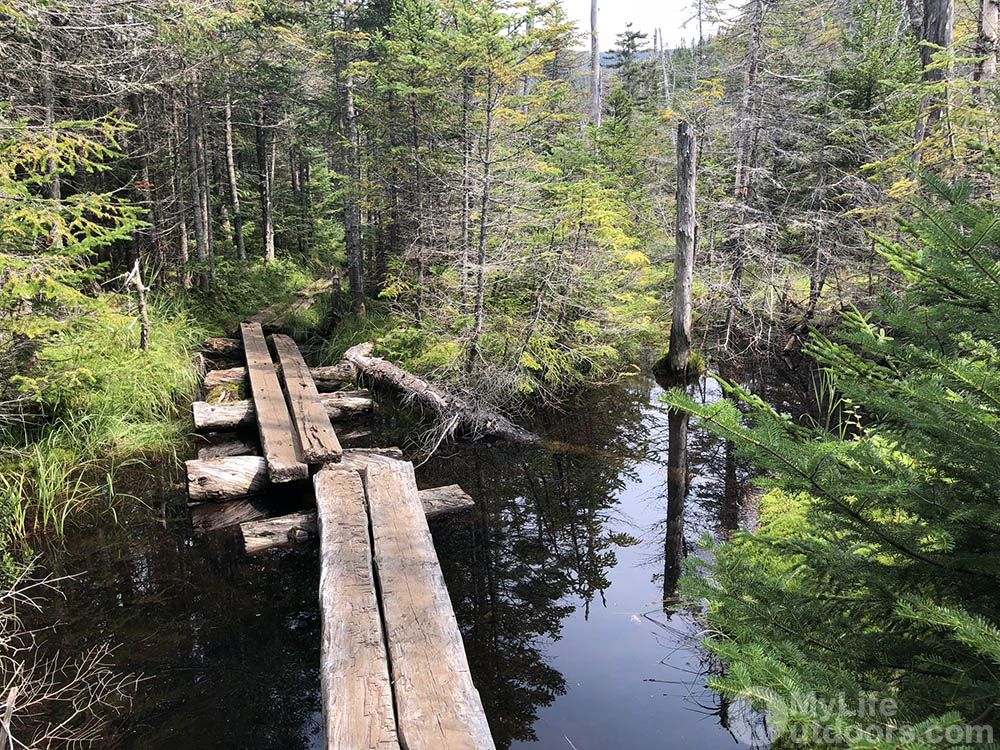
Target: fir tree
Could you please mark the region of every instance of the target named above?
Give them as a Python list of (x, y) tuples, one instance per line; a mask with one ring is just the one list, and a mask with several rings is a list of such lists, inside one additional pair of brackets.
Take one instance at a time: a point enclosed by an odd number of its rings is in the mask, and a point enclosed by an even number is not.
[[(851, 417), (834, 430), (797, 425), (750, 394), (734, 389), (751, 409), (750, 423), (729, 401), (703, 408), (677, 391), (668, 397), (671, 404), (688, 410), (718, 434), (737, 441), (780, 490), (769, 502), (786, 504), (784, 519), (717, 547), (704, 576), (688, 578), (688, 595), (709, 600), (710, 646), (729, 665), (729, 673), (715, 683), (720, 690), (767, 707), (794, 706), (810, 693), (827, 698), (866, 690), (898, 701), (899, 715), (879, 717), (886, 723), (919, 725), (933, 733), (953, 724), (982, 722), (994, 710), (1000, 654), (1000, 606), (995, 594), (1000, 568), (996, 545), (1000, 530), (997, 489), (1000, 484), (1000, 263), (1000, 222), (992, 205), (971, 200), (971, 181), (948, 184), (925, 173), (923, 181), (933, 200), (913, 203), (913, 218), (902, 222), (906, 240), (880, 242), (882, 256), (908, 282), (903, 296), (886, 296), (875, 313), (846, 312), (843, 330), (833, 338), (814, 333), (806, 350), (825, 368)], [(853, 735), (850, 727), (874, 722), (839, 709), (824, 713), (791, 710), (788, 720), (825, 729), (851, 747), (899, 747), (895, 740)], [(787, 507), (801, 511), (798, 522)]]

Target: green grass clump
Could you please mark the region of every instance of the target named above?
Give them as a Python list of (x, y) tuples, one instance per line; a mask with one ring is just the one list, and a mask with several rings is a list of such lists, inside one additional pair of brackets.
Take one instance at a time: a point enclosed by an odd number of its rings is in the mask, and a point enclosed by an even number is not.
[(112, 498), (115, 473), (141, 456), (171, 454), (187, 432), (184, 412), (199, 383), (200, 373), (193, 356), (207, 332), (183, 306), (155, 296), (150, 302), (151, 335), (149, 351), (138, 349), (140, 328), (127, 299), (109, 294), (101, 299), (100, 310), (49, 337), (40, 348), (32, 372), (16, 377), (13, 384), (24, 397), (21, 420), (11, 422), (1, 434), (5, 457), (0, 464), (0, 544), (8, 555), (33, 531), (52, 530), (60, 534), (73, 513), (92, 504), (95, 498)]

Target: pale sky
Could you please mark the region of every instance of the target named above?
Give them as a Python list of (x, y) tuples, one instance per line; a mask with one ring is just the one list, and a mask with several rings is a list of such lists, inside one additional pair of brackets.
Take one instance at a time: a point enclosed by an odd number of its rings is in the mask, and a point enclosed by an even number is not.
[[(689, 43), (697, 37), (697, 23), (691, 19), (685, 29), (682, 25), (692, 17), (695, 0), (599, 0), (598, 17), (599, 40), (602, 51), (610, 50), (614, 45), (617, 34), (623, 31), (630, 20), (633, 27), (650, 35), (647, 43), (652, 44), (653, 30), (658, 27), (662, 29), (668, 46), (677, 46), (684, 37)], [(580, 30), (587, 35), (590, 30), (590, 0), (563, 0), (563, 5), (570, 17), (576, 21)], [(704, 32), (708, 35), (710, 30), (705, 27)]]

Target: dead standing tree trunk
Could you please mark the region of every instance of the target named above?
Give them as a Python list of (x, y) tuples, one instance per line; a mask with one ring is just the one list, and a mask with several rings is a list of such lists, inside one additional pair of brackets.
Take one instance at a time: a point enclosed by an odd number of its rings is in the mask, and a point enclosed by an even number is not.
[(697, 237), (696, 210), (696, 162), (697, 146), (694, 128), (686, 119), (678, 125), (677, 160), (677, 221), (675, 251), (672, 320), (669, 354), (669, 364), (672, 375), (679, 378), (687, 377), (691, 348), (693, 269)]
[[(936, 65), (934, 59), (936, 53), (949, 50), (954, 40), (954, 0), (924, 0), (921, 57), (923, 68), (922, 81), (929, 86), (945, 86), (950, 74), (950, 65)], [(946, 115), (949, 104), (949, 96), (946, 90), (936, 91), (925, 97), (921, 103), (921, 115), (916, 122), (915, 143), (919, 146), (940, 120)]]
[(206, 219), (204, 212), (203, 187), (198, 146), (198, 140), (200, 126), (197, 109), (198, 105), (194, 82), (189, 82), (186, 87), (188, 151), (191, 192), (191, 198), (197, 254), (201, 268), (199, 272), (200, 285), (203, 290), (209, 290), (209, 277), (207, 271), (208, 245)]
[(227, 92), (225, 104), (225, 138), (227, 170), (228, 175), (233, 216), (234, 237), (238, 258), (242, 261), (247, 259), (243, 231), (243, 219), (241, 214), (234, 154), (231, 95)]
[(591, 70), (590, 93), (590, 118), (599, 128), (601, 124), (602, 114), (601, 89), (601, 60), (598, 29), (598, 0), (591, 0)]

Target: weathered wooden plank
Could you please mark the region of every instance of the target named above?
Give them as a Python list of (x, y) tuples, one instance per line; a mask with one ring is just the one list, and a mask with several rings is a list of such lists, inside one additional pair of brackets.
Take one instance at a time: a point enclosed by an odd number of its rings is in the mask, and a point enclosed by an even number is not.
[(219, 503), (204, 503), (194, 504), (190, 507), (192, 526), (195, 531), (205, 533), (214, 531), (252, 521), (266, 518), (269, 514), (269, 510), (266, 504), (259, 499), (245, 499)]
[(252, 554), (294, 541), (315, 537), (317, 533), (317, 515), (315, 511), (302, 511), (277, 517), (240, 523), (246, 553)]
[(320, 538), (321, 679), (322, 708), (325, 733), (325, 747), (329, 750), (398, 750), (399, 746), (381, 621), (371, 560), (371, 547), (362, 482), (358, 472), (325, 465), (314, 477)]
[(256, 441), (240, 437), (229, 437), (224, 439), (220, 439), (198, 447), (198, 458), (203, 459), (258, 455), (259, 451)]
[(247, 496), (264, 490), (270, 485), (265, 459), (254, 456), (232, 457), (188, 460), (186, 464), (189, 497), (192, 501), (215, 502)]
[[(240, 427), (253, 426), (256, 422), (256, 412), (251, 400), (243, 400), (218, 404), (211, 404), (201, 401), (193, 402), (192, 407), (195, 429), (200, 432), (233, 430)], [(370, 391), (360, 390), (320, 394), (320, 400), (329, 418), (335, 421), (342, 421), (354, 418), (372, 412), (375, 404)]]
[(363, 470), (373, 539), (374, 558), (378, 576), (397, 712), (396, 716), (400, 742), (406, 750), (491, 750), (495, 747), (478, 692), (473, 684), (464, 647), (417, 490), (412, 463), (396, 461), (371, 463)]
[(307, 478), (309, 473), (308, 467), (302, 459), (301, 450), (261, 327), (259, 323), (242, 323), (241, 328), (248, 371), (262, 447), (270, 479), (277, 483)]
[(272, 339), (281, 366), (289, 408), (303, 456), (306, 462), (312, 464), (335, 462), (340, 460), (343, 450), (321, 402), (320, 397), (306, 364), (296, 344), (290, 337), (276, 334)]
[[(339, 389), (343, 384), (353, 381), (356, 375), (356, 368), (349, 362), (343, 361), (337, 365), (311, 368), (309, 371), (319, 392), (329, 392)], [(224, 369), (210, 370), (205, 376), (203, 385), (207, 390), (220, 385), (245, 382), (247, 376), (245, 367), (235, 367)]]
[[(273, 489), (269, 479), (265, 459), (256, 455), (211, 459), (193, 459), (185, 462), (190, 500), (219, 502), (237, 499)], [(345, 449), (341, 464), (349, 469), (360, 470), (372, 462), (396, 460), (403, 458), (399, 448), (375, 449)]]
[[(315, 536), (317, 532), (316, 515), (315, 511), (304, 511), (273, 518), (266, 518), (266, 513), (239, 521), (247, 554), (252, 554), (295, 541), (301, 541)], [(419, 490), (419, 498), (427, 519), (433, 517), (474, 507), (473, 499), (456, 484), (443, 487)]]

